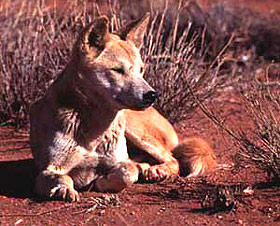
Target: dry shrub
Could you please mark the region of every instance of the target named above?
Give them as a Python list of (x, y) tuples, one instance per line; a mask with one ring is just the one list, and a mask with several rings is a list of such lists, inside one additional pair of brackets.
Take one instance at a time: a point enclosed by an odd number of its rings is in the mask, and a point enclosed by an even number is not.
[[(30, 104), (43, 95), (56, 76), (66, 65), (71, 54), (71, 49), (76, 36), (84, 25), (92, 21), (98, 14), (100, 9), (98, 4), (76, 1), (69, 4), (63, 13), (53, 10), (44, 5), (44, 1), (24, 1), (20, 2), (9, 1), (10, 6), (0, 13), (1, 26), (0, 31), (1, 38), (0, 77), (2, 84), (0, 96), (0, 123), (5, 124), (12, 124), (18, 127), (26, 124), (29, 120), (28, 115)], [(225, 76), (219, 75), (219, 60), (213, 56), (213, 61), (204, 61), (208, 52), (207, 30), (201, 20), (202, 12), (198, 6), (190, 8), (184, 1), (180, 1), (177, 9), (165, 4), (162, 12), (153, 10), (150, 27), (147, 32), (146, 44), (142, 51), (147, 65), (146, 79), (160, 92), (161, 97), (156, 106), (172, 123), (186, 118), (191, 111), (198, 106), (189, 92), (190, 87), (200, 101), (205, 101), (216, 93), (218, 89), (224, 85)], [(108, 8), (112, 32), (128, 22), (131, 16), (128, 8), (122, 6), (120, 1), (109, 1)], [(217, 56), (221, 56), (224, 50)]]
[(280, 119), (279, 115), (280, 107), (280, 96), (279, 83), (276, 87), (272, 87), (268, 84), (263, 84), (253, 83), (251, 87), (247, 87), (246, 91), (242, 91), (243, 100), (254, 122), (255, 127), (252, 136), (242, 133), (239, 137), (239, 152), (238, 154), (241, 159), (247, 163), (256, 165), (259, 168), (267, 173), (269, 181), (280, 181)]
[(72, 18), (67, 18), (59, 21), (52, 12), (40, 6), (37, 7), (28, 1), (23, 1), (19, 12), (17, 7), (13, 8), (13, 5), (5, 10), (4, 15), (1, 15), (1, 25), (0, 29), (1, 39), (0, 49), (1, 47), (0, 63), (2, 66), (0, 69), (0, 80), (2, 80), (0, 111), (0, 119), (2, 123), (12, 123), (15, 125), (20, 126), (28, 122), (28, 115), (30, 103), (43, 94), (51, 81), (57, 73), (66, 63), (71, 41), (66, 31), (72, 28), (67, 26), (68, 21)]
[[(197, 26), (193, 11), (189, 12), (190, 17), (187, 25), (184, 30), (179, 26), (181, 16), (180, 11), (187, 13), (182, 7), (177, 16), (170, 24), (170, 18), (166, 18), (168, 14), (167, 7), (165, 12), (154, 17), (147, 35), (146, 44), (143, 51), (145, 60), (147, 64), (146, 80), (159, 92), (161, 96), (156, 104), (156, 108), (173, 123), (178, 122), (190, 117), (190, 113), (194, 111), (198, 105), (190, 91), (190, 88), (200, 102), (208, 100), (219, 93), (227, 84), (225, 74), (221, 72), (220, 67), (222, 63), (218, 61), (217, 56), (211, 56), (211, 61), (206, 59), (209, 55), (209, 51), (211, 43), (209, 43), (206, 27), (202, 27)], [(221, 48), (218, 56), (222, 56), (227, 48)], [(165, 21), (168, 20), (167, 27)]]
[(279, 53), (280, 49), (280, 16), (279, 14), (259, 13), (245, 7), (235, 7), (231, 5), (223, 3), (213, 4), (207, 13), (208, 22), (212, 30), (214, 30), (218, 38), (222, 42), (234, 32), (236, 37), (235, 42), (232, 46), (235, 52), (235, 56), (242, 53), (244, 50), (253, 49), (254, 53), (256, 57), (262, 57), (267, 60), (280, 61), (280, 57)]
[(226, 124), (219, 114), (214, 110), (210, 110), (207, 106), (202, 103), (198, 103), (202, 111), (217, 125), (232, 138), (233, 141), (238, 149), (236, 156), (235, 154), (236, 167), (247, 167), (249, 165), (255, 166), (264, 172), (266, 172), (268, 181), (273, 183), (271, 185), (279, 184), (280, 180), (280, 119), (279, 115), (280, 107), (280, 83), (260, 83), (257, 81), (253, 81), (249, 82), (234, 86), (237, 91), (238, 89), (237, 95), (239, 94), (241, 98), (241, 104), (245, 106), (247, 111), (243, 114), (248, 114), (253, 123), (253, 125), (249, 132), (247, 129), (246, 132), (241, 128), (233, 130), (230, 125)]

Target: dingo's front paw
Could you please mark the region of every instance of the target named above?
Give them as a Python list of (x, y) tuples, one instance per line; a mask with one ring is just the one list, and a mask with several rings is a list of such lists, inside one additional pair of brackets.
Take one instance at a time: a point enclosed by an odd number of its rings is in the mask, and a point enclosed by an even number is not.
[(51, 189), (50, 194), (50, 198), (58, 199), (59, 200), (63, 200), (71, 202), (79, 201), (80, 199), (78, 192), (73, 188), (71, 188), (64, 184), (58, 184), (57, 186)]

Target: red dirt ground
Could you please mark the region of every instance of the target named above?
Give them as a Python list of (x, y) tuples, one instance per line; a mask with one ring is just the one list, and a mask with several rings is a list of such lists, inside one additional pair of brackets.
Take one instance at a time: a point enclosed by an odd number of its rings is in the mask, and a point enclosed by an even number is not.
[[(213, 213), (202, 206), (202, 199), (197, 198), (201, 193), (196, 189), (198, 180), (177, 179), (170, 181), (152, 184), (135, 184), (130, 188), (118, 194), (112, 195), (99, 193), (92, 191), (85, 191), (81, 193), (81, 201), (77, 203), (67, 203), (60, 201), (39, 200), (32, 192), (33, 174), (34, 170), (28, 140), (28, 128), (15, 133), (10, 127), (0, 127), (0, 225), (273, 225), (280, 224), (280, 189), (276, 187), (266, 188), (265, 184), (259, 189), (254, 190), (254, 194), (242, 197), (237, 203), (236, 210)], [(198, 135), (206, 139), (213, 147), (220, 163), (231, 163), (236, 148), (229, 139), (198, 110), (192, 118), (178, 125), (177, 130), (180, 136)], [(246, 183), (250, 184), (265, 181), (265, 175), (251, 166), (245, 169), (219, 170), (208, 176), (207, 180), (218, 183)], [(215, 106), (219, 106), (220, 112), (229, 124), (234, 128), (250, 129), (250, 123), (238, 99), (228, 98), (215, 101)]]

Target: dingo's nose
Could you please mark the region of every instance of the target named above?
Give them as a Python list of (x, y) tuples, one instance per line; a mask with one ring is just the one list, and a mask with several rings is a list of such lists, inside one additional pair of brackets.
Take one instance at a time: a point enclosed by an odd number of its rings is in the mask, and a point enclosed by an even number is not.
[(150, 105), (154, 103), (158, 96), (157, 92), (153, 91), (150, 91), (146, 93), (143, 95), (143, 101), (145, 104), (146, 105)]

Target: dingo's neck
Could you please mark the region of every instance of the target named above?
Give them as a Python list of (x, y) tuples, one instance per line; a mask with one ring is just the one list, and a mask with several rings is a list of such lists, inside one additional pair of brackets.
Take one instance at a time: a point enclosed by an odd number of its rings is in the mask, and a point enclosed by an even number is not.
[(75, 77), (78, 76), (78, 72), (70, 68), (66, 68), (66, 69), (53, 85), (50, 92), (49, 99), (52, 98), (58, 106), (59, 112), (58, 112), (60, 119), (62, 114), (64, 119), (62, 123), (68, 125), (67, 128), (73, 128), (68, 132), (73, 134), (75, 138), (85, 146), (90, 145), (102, 137), (106, 134), (111, 134), (110, 130), (121, 130), (124, 125), (123, 121), (122, 112), (112, 107), (104, 97), (97, 92), (92, 92), (93, 96), (89, 99), (80, 86)]

